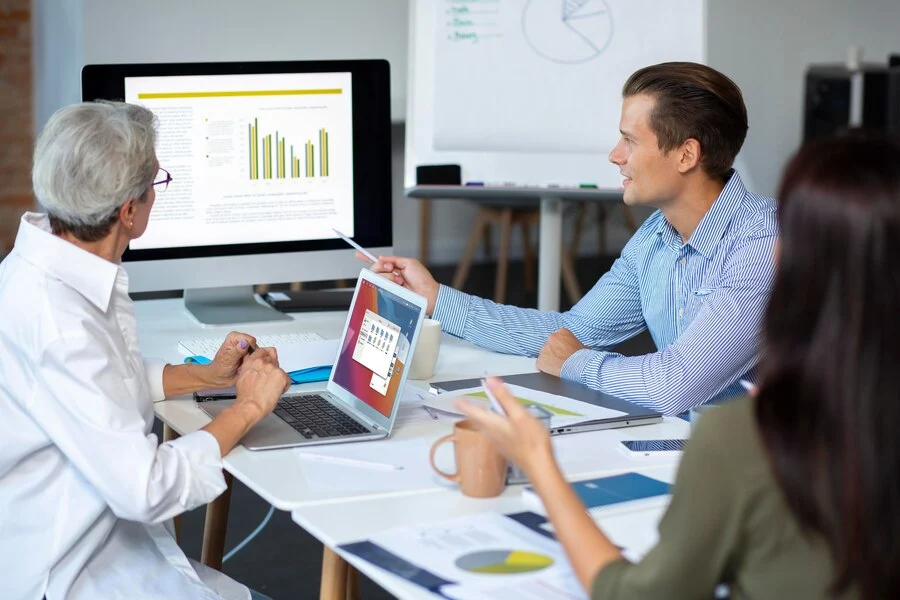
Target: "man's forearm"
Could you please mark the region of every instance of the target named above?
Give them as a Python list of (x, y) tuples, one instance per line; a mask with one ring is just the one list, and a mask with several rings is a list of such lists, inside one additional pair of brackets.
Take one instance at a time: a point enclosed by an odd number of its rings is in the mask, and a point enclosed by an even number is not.
[(545, 312), (498, 304), (488, 300), (466, 294), (441, 285), (434, 317), (442, 323), (442, 330), (465, 339), (485, 348), (504, 353), (525, 356), (537, 356), (549, 335), (561, 327), (561, 313)]

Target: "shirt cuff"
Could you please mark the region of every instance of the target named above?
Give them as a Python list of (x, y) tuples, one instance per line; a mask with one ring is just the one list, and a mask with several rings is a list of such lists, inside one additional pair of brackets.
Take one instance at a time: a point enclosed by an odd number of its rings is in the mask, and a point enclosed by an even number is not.
[(199, 430), (165, 443), (163, 446), (182, 456), (181, 464), (189, 465), (189, 469), (186, 484), (182, 489), (178, 502), (187, 510), (191, 510), (196, 507), (208, 503), (225, 491), (226, 487), (219, 444), (215, 437), (207, 431)]
[(583, 349), (577, 351), (566, 360), (561, 368), (560, 377), (565, 380), (583, 384), (588, 384), (583, 375), (592, 364), (599, 353), (596, 351), (588, 349)]
[(165, 395), (163, 383), (163, 373), (164, 369), (167, 364), (163, 359), (145, 358), (143, 362), (150, 392), (151, 400), (154, 402), (165, 400)]
[(464, 337), (465, 328), (471, 297), (470, 295), (442, 284), (439, 289), (432, 318), (440, 322), (443, 331), (460, 338)]

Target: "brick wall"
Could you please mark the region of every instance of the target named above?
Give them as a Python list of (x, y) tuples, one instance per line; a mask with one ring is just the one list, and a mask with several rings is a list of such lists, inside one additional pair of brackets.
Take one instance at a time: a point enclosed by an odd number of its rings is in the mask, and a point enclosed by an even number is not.
[(19, 216), (34, 205), (30, 179), (31, 157), (33, 146), (33, 114), (31, 27), (31, 0), (0, 0), (0, 257), (4, 256), (11, 247), (18, 225)]

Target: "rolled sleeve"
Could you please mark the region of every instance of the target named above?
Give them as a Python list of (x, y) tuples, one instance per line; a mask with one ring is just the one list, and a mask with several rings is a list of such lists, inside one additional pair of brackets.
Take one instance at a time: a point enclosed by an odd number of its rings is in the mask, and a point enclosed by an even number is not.
[(205, 431), (196, 431), (161, 445), (160, 452), (172, 452), (180, 455), (178, 462), (190, 466), (185, 475), (183, 487), (180, 491), (179, 502), (186, 510), (191, 510), (219, 496), (226, 488), (219, 445), (214, 436)]
[(167, 363), (163, 359), (145, 358), (143, 361), (151, 398), (153, 402), (157, 402), (165, 400), (165, 395), (163, 383), (163, 372)]
[(596, 372), (599, 368), (606, 353), (595, 351), (588, 349), (582, 349), (571, 355), (564, 363), (561, 370), (560, 377), (565, 380), (583, 384), (587, 384), (589, 380), (584, 374), (589, 373)]
[(432, 317), (441, 323), (442, 330), (457, 337), (464, 337), (471, 295), (444, 285), (440, 285)]
[(40, 366), (42, 375), (29, 408), (31, 416), (58, 449), (118, 517), (142, 523), (159, 523), (215, 498), (225, 489), (219, 446), (208, 432), (197, 432), (159, 446), (156, 436), (148, 431), (143, 409), (148, 400), (141, 400), (142, 387), (134, 378), (122, 377), (128, 362), (112, 363), (109, 352), (82, 328), (67, 334), (48, 346), (43, 353)]

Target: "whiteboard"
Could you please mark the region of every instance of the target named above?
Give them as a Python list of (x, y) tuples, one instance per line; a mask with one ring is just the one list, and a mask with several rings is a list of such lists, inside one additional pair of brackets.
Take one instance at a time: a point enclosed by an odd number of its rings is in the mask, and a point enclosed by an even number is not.
[(651, 64), (677, 60), (705, 62), (705, 0), (425, 0), (410, 0), (410, 49), (406, 144), (405, 186), (414, 186), (416, 165), (454, 163), (462, 165), (463, 181), (526, 185), (575, 185), (589, 182), (608, 189), (622, 186), (618, 168), (608, 162), (607, 156), (617, 142), (622, 85), (635, 70)]

